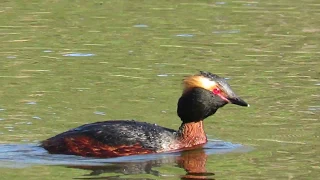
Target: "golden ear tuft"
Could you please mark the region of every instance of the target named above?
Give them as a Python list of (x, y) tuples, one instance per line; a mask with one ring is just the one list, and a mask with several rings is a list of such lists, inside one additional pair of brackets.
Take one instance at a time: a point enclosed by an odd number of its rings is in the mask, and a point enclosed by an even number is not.
[(202, 88), (211, 91), (217, 86), (217, 83), (208, 78), (201, 75), (196, 75), (187, 77), (183, 80), (184, 88), (184, 93), (188, 91), (193, 88)]

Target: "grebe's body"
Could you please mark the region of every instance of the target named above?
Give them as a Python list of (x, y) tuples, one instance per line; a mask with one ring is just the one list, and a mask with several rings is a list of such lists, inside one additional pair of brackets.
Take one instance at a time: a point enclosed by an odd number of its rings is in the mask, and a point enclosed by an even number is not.
[(187, 77), (184, 81), (184, 90), (182, 95), (179, 100), (177, 111), (178, 115), (183, 122), (178, 131), (153, 124), (128, 120), (116, 120), (87, 124), (60, 134), (42, 142), (42, 146), (51, 153), (58, 154), (70, 154), (83, 156), (100, 157), (114, 157), (138, 154), (144, 154), (171, 151), (192, 148), (205, 144), (207, 140), (203, 125), (203, 120), (216, 112), (218, 108), (223, 107), (226, 103), (231, 103), (243, 106), (248, 106), (248, 104), (235, 95), (225, 80), (216, 75), (206, 72), (200, 72), (200, 74)]
[[(113, 157), (137, 154), (141, 154), (156, 153), (175, 150), (185, 148), (189, 148), (206, 143), (207, 140), (204, 132), (195, 139), (193, 139), (194, 137), (183, 139), (181, 134), (187, 132), (177, 131), (159, 126), (155, 124), (151, 124), (143, 122), (139, 122), (131, 120), (112, 120), (110, 121), (100, 122), (84, 125), (60, 134), (43, 142), (43, 147), (49, 150), (50, 153), (67, 154), (72, 154), (84, 156), (105, 157)], [(198, 124), (202, 126), (202, 121)], [(195, 125), (198, 123), (191, 123)], [(197, 130), (199, 127), (195, 127)]]

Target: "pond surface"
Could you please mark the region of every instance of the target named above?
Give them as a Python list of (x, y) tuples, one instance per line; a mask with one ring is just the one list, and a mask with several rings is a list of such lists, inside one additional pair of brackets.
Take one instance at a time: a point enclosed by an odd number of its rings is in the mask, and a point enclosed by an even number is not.
[[(234, 144), (221, 141), (217, 141), (210, 140), (206, 145), (201, 148), (180, 152), (172, 152), (155, 154), (143, 155), (127, 156), (115, 158), (91, 158), (69, 155), (56, 155), (48, 154), (47, 151), (35, 144), (14, 144), (0, 145), (0, 168), (9, 168), (20, 169), (42, 165), (56, 165), (76, 169), (82, 169), (90, 172), (84, 176), (90, 176), (85, 179), (95, 179), (100, 175), (111, 178), (121, 178), (121, 175), (110, 175), (105, 173), (128, 175), (148, 174), (155, 176), (158, 178), (168, 176), (179, 178), (181, 175), (169, 174), (164, 174), (154, 168), (166, 165), (174, 165), (186, 171), (186, 174), (180, 177), (194, 177), (208, 179), (212, 179), (215, 173), (211, 173), (206, 170), (206, 162), (209, 155), (231, 153), (243, 153), (251, 151), (253, 149), (239, 144)], [(143, 178), (143, 176), (139, 176), (139, 178)]]
[[(153, 179), (287, 179), (317, 179), (320, 175), (320, 89), (320, 20), (320, 3), (316, 0), (291, 1), (287, 0), (245, 1), (113, 1), (33, 1), (0, 1), (0, 169), (1, 179)], [(204, 148), (191, 151), (109, 159), (91, 159), (72, 156), (51, 155), (37, 146), (39, 142), (54, 135), (83, 124), (112, 119), (133, 119), (153, 123), (174, 129), (181, 125), (176, 113), (177, 100), (181, 94), (181, 81), (186, 75), (195, 74), (200, 70), (206, 70), (225, 77), (235, 92), (250, 104), (250, 108), (228, 105), (221, 109), (212, 117), (205, 120), (205, 129), (210, 141)]]

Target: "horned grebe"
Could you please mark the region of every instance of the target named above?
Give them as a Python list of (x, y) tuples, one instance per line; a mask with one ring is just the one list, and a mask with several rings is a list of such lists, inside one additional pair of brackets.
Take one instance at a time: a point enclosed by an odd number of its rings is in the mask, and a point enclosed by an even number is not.
[(244, 106), (249, 106), (246, 102), (239, 98), (231, 89), (225, 79), (209, 72), (199, 71), (201, 73), (187, 77), (183, 81), (184, 87), (182, 95), (178, 102), (177, 113), (182, 122), (179, 130), (175, 130), (144, 122), (139, 122), (132, 120), (113, 120), (88, 124), (83, 125), (52, 137), (42, 142), (41, 146), (50, 153), (55, 154), (64, 154), (95, 157), (113, 157), (142, 154), (155, 153), (194, 148), (205, 144), (207, 140), (203, 125), (203, 120), (212, 115), (221, 107), (229, 103)]

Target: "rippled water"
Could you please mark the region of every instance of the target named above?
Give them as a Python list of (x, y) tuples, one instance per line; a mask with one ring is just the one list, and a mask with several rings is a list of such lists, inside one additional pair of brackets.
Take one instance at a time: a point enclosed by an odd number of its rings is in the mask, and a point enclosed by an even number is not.
[[(26, 166), (45, 165), (76, 165), (91, 166), (103, 165), (107, 163), (137, 162), (151, 161), (159, 159), (172, 159), (172, 157), (176, 157), (181, 156), (181, 152), (165, 153), (153, 154), (147, 155), (143, 155), (127, 156), (115, 158), (91, 158), (69, 155), (62, 155), (48, 154), (48, 152), (36, 144), (0, 144), (0, 158), (1, 162), (0, 167), (22, 168)], [(247, 152), (253, 149), (252, 148), (243, 146), (239, 144), (234, 144), (227, 142), (220, 141), (214, 140), (216, 141), (211, 140), (204, 147), (195, 151), (203, 151), (206, 155), (215, 154), (220, 154), (232, 152)], [(191, 150), (188, 151), (192, 152)]]
[[(210, 140), (203, 148), (180, 152), (164, 153), (144, 155), (127, 156), (115, 158), (108, 158), (104, 159), (98, 158), (89, 158), (70, 155), (56, 155), (48, 154), (48, 152), (36, 144), (4, 144), (0, 145), (0, 168), (23, 168), (47, 165), (58, 165), (76, 169), (82, 169), (92, 171), (88, 174), (84, 174), (83, 176), (89, 176), (93, 179), (98, 176), (109, 173), (120, 173), (114, 177), (120, 177), (121, 175), (144, 174), (149, 174), (158, 177), (165, 177), (166, 175), (154, 169), (157, 167), (176, 164), (181, 168), (186, 171), (186, 177), (191, 176), (202, 178), (209, 178), (214, 175), (214, 172), (208, 172), (205, 167), (209, 155), (231, 153), (243, 153), (251, 151), (252, 147), (246, 147), (239, 144), (234, 144), (226, 142), (214, 140)], [(171, 174), (170, 176), (179, 176)]]
[[(191, 1), (185, 2), (165, 1), (75, 1), (0, 1), (0, 169), (1, 179), (62, 179), (83, 178), (128, 179), (132, 178), (157, 179), (208, 178), (225, 179), (317, 179), (320, 175), (319, 139), (320, 91), (319, 39), (320, 25), (318, 18), (320, 14), (319, 1), (313, 0), (291, 1), (287, 0), (263, 1)], [(206, 70), (227, 78), (234, 91), (252, 106), (249, 109), (228, 105), (220, 110), (212, 117), (205, 120), (205, 129), (209, 139), (222, 139), (222, 154), (218, 149), (210, 147), (203, 150), (138, 157), (140, 163), (126, 161), (137, 157), (124, 157), (125, 161), (106, 162), (108, 167), (97, 165), (93, 169), (90, 163), (99, 163), (105, 160), (85, 159), (77, 157), (49, 155), (43, 150), (34, 145), (47, 138), (83, 124), (111, 119), (133, 119), (157, 124), (174, 129), (179, 127), (180, 121), (176, 115), (176, 104), (181, 92), (181, 81), (184, 76), (196, 73), (200, 70)], [(233, 145), (239, 144), (250, 149), (238, 152), (238, 147), (228, 147), (228, 141)], [(192, 168), (201, 173), (191, 172)], [(84, 161), (90, 164), (80, 164)]]

